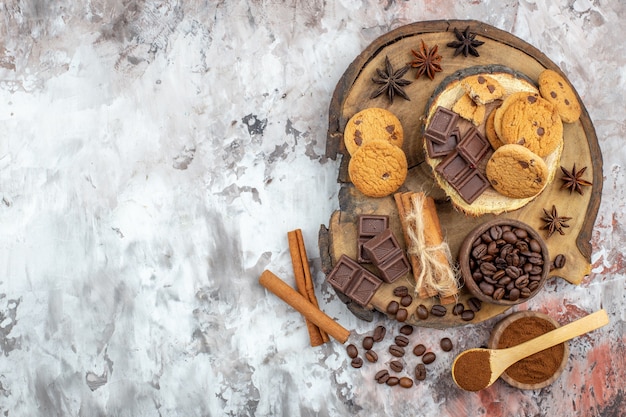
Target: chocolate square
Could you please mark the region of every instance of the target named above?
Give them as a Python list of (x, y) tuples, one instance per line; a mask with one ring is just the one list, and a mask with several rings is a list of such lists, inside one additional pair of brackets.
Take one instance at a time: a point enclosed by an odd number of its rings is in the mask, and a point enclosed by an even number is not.
[(486, 189), (490, 187), (490, 184), (488, 180), (478, 169), (473, 169), (462, 182), (455, 187), (460, 196), (469, 204), (473, 203)]
[(392, 283), (393, 282), (410, 271), (410, 265), (408, 260), (403, 251), (398, 251), (395, 255), (391, 256), (382, 263), (377, 265), (378, 269), (379, 269), (382, 280), (388, 283)]
[(474, 165), (477, 165), (480, 160), (484, 157), (490, 148), (490, 144), (484, 136), (473, 125), (463, 136), (457, 147), (458, 152), (469, 162)]
[(327, 277), (327, 282), (331, 284), (338, 291), (345, 293), (350, 286), (352, 282), (363, 269), (356, 261), (345, 255), (341, 255), (336, 264)]
[(365, 243), (371, 239), (371, 237), (366, 237), (362, 238), (359, 238), (357, 242), (357, 261), (362, 264), (368, 264), (372, 263), (372, 261), (369, 257), (363, 246), (364, 244)]
[(382, 264), (386, 258), (395, 255), (396, 252), (401, 251), (401, 249), (397, 240), (389, 228), (379, 234), (375, 237), (364, 243), (363, 247), (365, 251), (374, 264), (377, 265)]
[(452, 185), (458, 185), (468, 174), (471, 169), (469, 163), (455, 150), (448, 155), (443, 161), (437, 165), (436, 170), (442, 176)]
[(380, 233), (388, 228), (389, 216), (385, 215), (359, 215), (359, 224), (358, 231), (359, 237), (373, 237)]
[(444, 157), (454, 150), (460, 141), (460, 131), (457, 126), (450, 134), (446, 142), (442, 143), (438, 143), (430, 139), (426, 139), (426, 146), (429, 157), (434, 158)]
[(352, 299), (355, 302), (363, 307), (367, 305), (375, 293), (378, 288), (382, 285), (382, 281), (372, 273), (362, 268), (361, 272), (359, 274), (354, 280), (352, 285), (348, 289), (346, 295)]
[(458, 114), (444, 107), (438, 106), (434, 113), (428, 126), (425, 131), (424, 135), (425, 139), (434, 141), (434, 142), (443, 144), (447, 141), (451, 132), (457, 124), (459, 118)]

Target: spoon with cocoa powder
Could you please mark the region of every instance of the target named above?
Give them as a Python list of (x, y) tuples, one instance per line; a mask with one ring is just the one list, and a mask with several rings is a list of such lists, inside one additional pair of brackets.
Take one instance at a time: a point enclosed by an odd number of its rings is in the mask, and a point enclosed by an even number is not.
[(495, 382), (506, 369), (520, 360), (546, 349), (606, 325), (609, 321), (606, 311), (602, 309), (596, 312), (530, 340), (513, 347), (505, 349), (490, 349), (476, 348), (467, 350), (459, 354), (454, 361), (452, 367), (452, 375), (455, 382), (459, 387), (468, 391), (477, 391), (488, 387)]

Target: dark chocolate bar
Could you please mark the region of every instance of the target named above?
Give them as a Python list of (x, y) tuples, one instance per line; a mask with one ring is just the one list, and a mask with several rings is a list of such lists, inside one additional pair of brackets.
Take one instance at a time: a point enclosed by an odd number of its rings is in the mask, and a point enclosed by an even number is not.
[(469, 204), (473, 203), (486, 189), (490, 187), (490, 184), (488, 180), (478, 169), (473, 169), (459, 185), (455, 188), (461, 197)]
[(436, 170), (439, 174), (443, 176), (446, 181), (452, 185), (459, 184), (468, 174), (471, 169), (470, 164), (455, 150), (448, 155), (442, 162), (437, 165)]
[(351, 286), (348, 289), (346, 295), (352, 299), (355, 302), (363, 307), (367, 305), (375, 293), (378, 288), (382, 285), (382, 281), (372, 273), (364, 269), (361, 270), (361, 271), (353, 281)]
[(443, 144), (447, 141), (452, 131), (456, 126), (459, 118), (458, 114), (448, 109), (441, 106), (438, 106), (434, 113), (428, 126), (425, 131), (424, 135), (425, 139), (434, 141), (434, 142)]
[(395, 255), (391, 256), (382, 263), (377, 265), (378, 270), (379, 269), (382, 280), (389, 283), (393, 282), (397, 279), (406, 274), (410, 271), (410, 266), (409, 262), (407, 258), (402, 250), (399, 250)]
[(346, 292), (352, 282), (363, 269), (358, 263), (351, 258), (345, 255), (341, 255), (332, 271), (328, 274), (327, 280), (335, 289), (347, 295)]
[(490, 148), (490, 144), (484, 136), (473, 125), (463, 136), (457, 147), (458, 152), (469, 162), (474, 165), (478, 165), (479, 161), (486, 155)]
[[(382, 280), (388, 283), (392, 282), (409, 271), (409, 263), (393, 232), (388, 228), (375, 237), (364, 243), (363, 248), (372, 262), (380, 271)], [(400, 272), (395, 270), (400, 268)], [(399, 256), (402, 260), (398, 261)]]
[(437, 158), (446, 156), (455, 149), (457, 145), (460, 141), (460, 131), (457, 126), (450, 134), (447, 141), (443, 143), (439, 143), (429, 139), (426, 139), (426, 146), (428, 154), (430, 158)]
[(358, 222), (358, 229), (357, 250), (357, 261), (360, 263), (371, 263), (371, 260), (363, 249), (363, 244), (381, 232), (388, 228), (389, 216), (385, 215), (364, 215), (359, 215)]

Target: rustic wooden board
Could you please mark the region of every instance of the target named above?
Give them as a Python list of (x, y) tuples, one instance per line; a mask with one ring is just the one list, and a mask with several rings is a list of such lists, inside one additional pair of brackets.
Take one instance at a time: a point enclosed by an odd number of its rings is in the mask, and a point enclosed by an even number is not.
[[(478, 21), (452, 20), (420, 22), (401, 27), (377, 39), (361, 53), (347, 69), (336, 87), (329, 110), (329, 127), (325, 154), (332, 159), (342, 157), (338, 180), (342, 185), (339, 197), (340, 210), (332, 214), (328, 228), (322, 227), (320, 231), (320, 250), (325, 271), (329, 272), (341, 254), (356, 256), (356, 220), (359, 213), (389, 214), (391, 229), (401, 241), (402, 235), (395, 205), (392, 196), (378, 199), (365, 197), (350, 184), (347, 169), (349, 157), (343, 143), (343, 131), (349, 118), (358, 111), (370, 107), (381, 107), (392, 111), (402, 122), (405, 133), (404, 149), (410, 166), (408, 179), (399, 191), (423, 191), (435, 199), (444, 234), (454, 257), (467, 233), (477, 225), (492, 219), (493, 215), (470, 217), (455, 209), (434, 179), (431, 168), (424, 161), (423, 141), (421, 135), (428, 101), (442, 80), (458, 70), (477, 65), (502, 65), (522, 73), (535, 82), (540, 72), (547, 68), (555, 70), (565, 76), (558, 67), (541, 52), (513, 35)], [(564, 125), (564, 147), (560, 163), (569, 170), (575, 162), (577, 167), (588, 166), (585, 177), (593, 182), (593, 187), (585, 187), (584, 195), (573, 194), (561, 189), (560, 173), (541, 195), (523, 208), (499, 215), (524, 221), (537, 229), (541, 229), (543, 209), (549, 209), (554, 203), (561, 214), (573, 217), (564, 236), (556, 234), (546, 241), (551, 258), (562, 252), (568, 258), (565, 267), (551, 273), (577, 285), (590, 271), (591, 244), (590, 238), (599, 207), (602, 187), (602, 158), (593, 125), (583, 104), (583, 113), (579, 121)], [(414, 71), (409, 71), (404, 78), (414, 81), (406, 89), (411, 101), (396, 97), (392, 105), (384, 95), (374, 99), (369, 98), (374, 87), (371, 79), (377, 68), (384, 68), (385, 55), (398, 67), (411, 60), (411, 49), (417, 49), (422, 39), (428, 46), (439, 45), (443, 70), (432, 81), (426, 77), (415, 79)], [(453, 27), (463, 30), (468, 25), (485, 44), (479, 47), (480, 57), (453, 56), (454, 49), (445, 46), (454, 39)], [(383, 311), (390, 299), (394, 285), (383, 284), (366, 309), (358, 314), (367, 319), (369, 310)], [(467, 324), (449, 313), (445, 317), (420, 320), (411, 314), (408, 322), (425, 327), (446, 327)], [(472, 323), (480, 322), (504, 312), (506, 307), (485, 304)], [(408, 311), (412, 313), (420, 303), (430, 307), (437, 299), (414, 300)], [(470, 296), (462, 289), (460, 301), (465, 302)], [(412, 278), (402, 278), (407, 285), (412, 285)]]

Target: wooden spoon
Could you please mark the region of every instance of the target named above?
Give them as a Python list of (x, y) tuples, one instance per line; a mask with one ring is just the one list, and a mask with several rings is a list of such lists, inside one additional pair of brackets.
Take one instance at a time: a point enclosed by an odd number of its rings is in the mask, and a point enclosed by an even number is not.
[(476, 391), (486, 388), (495, 382), (506, 369), (520, 360), (539, 352), (606, 325), (609, 321), (606, 311), (602, 309), (594, 313), (513, 347), (502, 349), (486, 349), (478, 348), (466, 350), (457, 356), (452, 366), (452, 375), (455, 382), (460, 388), (470, 391)]

